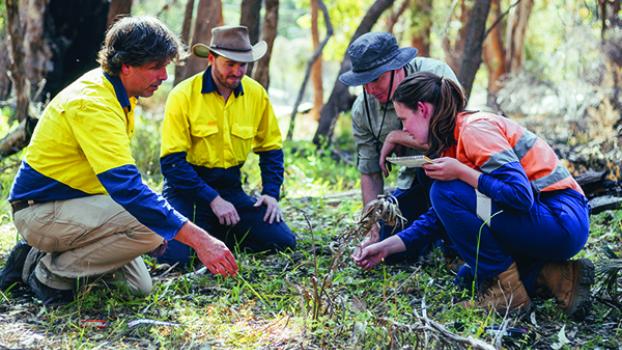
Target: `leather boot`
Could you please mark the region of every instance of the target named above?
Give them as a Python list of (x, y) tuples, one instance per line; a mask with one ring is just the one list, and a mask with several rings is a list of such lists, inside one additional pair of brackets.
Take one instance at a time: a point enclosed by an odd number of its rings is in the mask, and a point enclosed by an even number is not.
[(540, 288), (544, 287), (544, 290), (549, 293), (557, 299), (559, 306), (563, 309), (566, 314), (575, 319), (580, 320), (584, 318), (590, 310), (591, 304), (591, 299), (590, 288), (594, 281), (594, 264), (588, 259), (580, 259), (571, 261), (550, 263), (544, 265), (539, 275), (537, 283)]
[(30, 274), (27, 282), (31, 290), (34, 294), (44, 305), (49, 306), (59, 306), (70, 303), (73, 300), (74, 294), (72, 290), (61, 290), (50, 287), (44, 284), (37, 278), (34, 272)]
[(22, 281), (21, 276), (27, 256), (31, 249), (31, 247), (25, 241), (21, 240), (14, 247), (6, 260), (4, 269), (0, 271), (0, 290), (4, 290), (15, 283)]
[(516, 263), (512, 263), (512, 265), (505, 271), (501, 273), (486, 286), (480, 289), (481, 291), (478, 295), (478, 300), (477, 305), (484, 308), (493, 309), (501, 313), (508, 311), (517, 311), (521, 312), (528, 311), (531, 307), (531, 301), (523, 284), (520, 278)]

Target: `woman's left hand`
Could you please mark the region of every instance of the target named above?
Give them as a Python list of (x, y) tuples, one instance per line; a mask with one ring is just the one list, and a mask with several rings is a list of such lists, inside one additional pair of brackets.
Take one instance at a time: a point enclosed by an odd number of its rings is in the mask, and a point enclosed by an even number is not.
[(468, 166), (462, 163), (458, 160), (454, 158), (448, 157), (441, 158), (435, 159), (433, 163), (429, 164), (425, 164), (423, 167), (425, 171), (426, 175), (435, 180), (448, 181), (459, 179), (461, 175)]

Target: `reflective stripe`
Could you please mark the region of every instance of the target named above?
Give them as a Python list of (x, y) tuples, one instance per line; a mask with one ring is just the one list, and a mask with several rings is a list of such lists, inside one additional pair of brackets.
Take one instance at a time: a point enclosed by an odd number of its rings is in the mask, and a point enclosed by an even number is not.
[(531, 182), (537, 191), (541, 191), (543, 189), (564, 179), (570, 176), (570, 174), (568, 170), (560, 164), (558, 164), (552, 173), (548, 175), (532, 181)]
[(490, 228), (491, 225), (490, 219), (492, 215), (491, 202), (491, 198), (481, 193), (475, 188), (476, 196), (476, 212), (477, 216), (483, 220)]
[(515, 153), (519, 159), (522, 159), (532, 147), (533, 147), (537, 140), (537, 136), (533, 133), (527, 129), (523, 129), (524, 132), (514, 147)]
[(483, 172), (487, 173), (491, 173), (506, 164), (512, 162), (518, 162), (519, 160), (513, 149), (507, 149), (500, 152), (492, 154), (490, 157), (480, 168)]

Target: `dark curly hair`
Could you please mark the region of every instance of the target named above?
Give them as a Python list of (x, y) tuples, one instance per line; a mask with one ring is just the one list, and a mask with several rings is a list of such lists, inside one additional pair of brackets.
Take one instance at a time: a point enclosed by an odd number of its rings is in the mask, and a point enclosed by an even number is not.
[(126, 17), (119, 20), (108, 30), (102, 47), (98, 54), (98, 62), (104, 71), (113, 76), (117, 76), (121, 69), (122, 64), (133, 66), (138, 66), (153, 62), (164, 63), (169, 60), (178, 59), (181, 45), (177, 37), (160, 21), (152, 17)]
[(445, 150), (450, 147), (455, 143), (454, 136), (454, 131), (456, 120), (456, 115), (460, 112), (464, 111), (466, 106), (466, 100), (461, 88), (458, 84), (450, 79), (440, 77), (430, 72), (419, 72), (405, 78), (398, 86), (393, 96), (393, 101), (401, 103), (410, 109), (416, 110), (418, 102), (429, 102), (434, 108), (434, 112), (430, 120), (429, 135), (428, 141), (429, 145), (428, 156), (437, 157)]

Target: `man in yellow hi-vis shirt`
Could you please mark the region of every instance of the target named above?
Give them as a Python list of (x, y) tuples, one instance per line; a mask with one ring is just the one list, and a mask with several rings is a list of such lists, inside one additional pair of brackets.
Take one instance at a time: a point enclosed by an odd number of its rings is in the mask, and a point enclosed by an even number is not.
[[(260, 58), (266, 53), (266, 43), (262, 41), (254, 46), (250, 44), (247, 28), (242, 26), (222, 26), (213, 29), (210, 45), (197, 44), (192, 48), (195, 55), (208, 58), (209, 64), (206, 70), (178, 84), (169, 95), (166, 105), (164, 121), (162, 127), (161, 167), (165, 180), (163, 194), (175, 209), (194, 220), (197, 224), (225, 242), (230, 247), (237, 244), (249, 251), (275, 251), (295, 247), (295, 237), (283, 220), (278, 203), (284, 172), (281, 134), (267, 93), (261, 85), (246, 75), (247, 64)], [(251, 151), (259, 155), (263, 188), (261, 196), (253, 199), (242, 190), (240, 169)], [(171, 242), (160, 261), (186, 265), (192, 252), (188, 246), (177, 242)]]
[(166, 65), (178, 55), (179, 44), (173, 33), (156, 19), (147, 17), (129, 17), (120, 20), (109, 30), (99, 56), (100, 68), (88, 72), (59, 93), (44, 110), (13, 184), (9, 198), (13, 211), (14, 223), (25, 241), (18, 244), (10, 255), (0, 276), (1, 287), (6, 288), (22, 279), (45, 305), (66, 303), (72, 300), (77, 279), (113, 274), (115, 278), (128, 283), (130, 289), (140, 294), (149, 294), (153, 283), (140, 255), (154, 250), (168, 240), (176, 240), (193, 247), (201, 260), (211, 272), (227, 276), (236, 274), (238, 269), (234, 258), (226, 245), (189, 221), (143, 183), (130, 152), (130, 139), (134, 129), (134, 113), (137, 97), (150, 97), (163, 81), (167, 79)]

